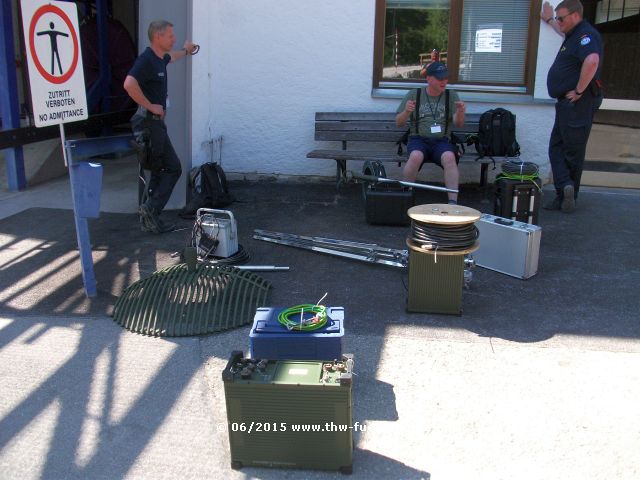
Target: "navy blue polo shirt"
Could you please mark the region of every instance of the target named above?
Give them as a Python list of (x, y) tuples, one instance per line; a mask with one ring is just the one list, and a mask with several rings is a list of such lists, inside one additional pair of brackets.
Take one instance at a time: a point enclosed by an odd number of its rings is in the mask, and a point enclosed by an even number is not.
[(601, 57), (594, 79), (599, 80), (602, 65), (603, 55), (602, 41), (599, 33), (591, 24), (583, 20), (567, 33), (564, 41), (548, 73), (547, 86), (549, 97), (560, 98), (577, 86), (583, 61), (589, 54), (596, 53)]
[(168, 83), (166, 66), (171, 60), (170, 54), (165, 54), (163, 58), (159, 58), (150, 47), (147, 47), (141, 55), (136, 60), (128, 74), (136, 79), (142, 91), (147, 99), (153, 104), (161, 104), (166, 110), (166, 103)]

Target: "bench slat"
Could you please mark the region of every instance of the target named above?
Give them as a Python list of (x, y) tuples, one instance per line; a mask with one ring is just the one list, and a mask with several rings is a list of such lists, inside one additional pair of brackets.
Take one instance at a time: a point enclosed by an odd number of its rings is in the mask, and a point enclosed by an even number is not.
[(319, 149), (311, 151), (307, 154), (307, 158), (317, 158), (343, 160), (367, 160), (390, 161), (406, 161), (407, 157), (406, 155), (399, 156), (393, 152), (389, 153), (373, 150), (333, 150)]
[[(395, 153), (387, 153), (374, 150), (337, 150), (317, 149), (306, 154), (307, 158), (331, 159), (344, 161), (349, 160), (368, 160), (386, 162), (403, 162), (407, 160), (406, 153), (400, 156)], [(468, 152), (460, 157), (460, 162), (476, 162), (480, 164), (490, 164), (494, 162), (489, 156), (478, 159), (476, 152)]]
[(391, 122), (380, 122), (358, 121), (352, 121), (348, 122), (317, 122), (315, 127), (317, 131), (369, 131), (373, 132), (386, 131), (392, 131), (397, 132), (401, 135), (408, 127), (400, 127), (396, 126), (395, 121)]
[(377, 131), (379, 132), (371, 131), (315, 131), (315, 140), (324, 141), (352, 141), (375, 142), (397, 142), (402, 135), (402, 133), (390, 131)]
[[(328, 121), (365, 121), (388, 122), (395, 122), (396, 112), (316, 112), (315, 117), (315, 122)], [(471, 113), (467, 112), (465, 116), (465, 123), (478, 125), (481, 113)]]
[(316, 112), (315, 117), (315, 121), (360, 121), (358, 120), (367, 121), (395, 121), (396, 113), (392, 112)]
[[(391, 142), (395, 143), (399, 140), (406, 129), (400, 129), (398, 130), (365, 131), (343, 130), (331, 130), (327, 131), (321, 130), (316, 130), (314, 138), (318, 141), (348, 141), (371, 142)], [(460, 133), (475, 133), (478, 129), (470, 129), (465, 131), (461, 129), (454, 130)]]

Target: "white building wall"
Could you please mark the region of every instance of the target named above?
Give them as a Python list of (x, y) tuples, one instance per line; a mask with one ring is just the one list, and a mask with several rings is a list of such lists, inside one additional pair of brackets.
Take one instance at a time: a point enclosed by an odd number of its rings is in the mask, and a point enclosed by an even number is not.
[(534, 98), (539, 99), (550, 99), (547, 93), (546, 80), (548, 71), (552, 64), (556, 56), (563, 41), (562, 37), (554, 31), (552, 27), (541, 21), (538, 48), (538, 54), (536, 70), (535, 83)]
[[(335, 161), (306, 158), (306, 153), (323, 145), (314, 141), (314, 115), (316, 111), (394, 111), (400, 100), (372, 97), (372, 74), (375, 0), (323, 0), (265, 0), (261, 1), (241, 0), (193, 0), (193, 40), (202, 45), (202, 52), (193, 58), (192, 149), (192, 165), (220, 159), (225, 170), (231, 173), (270, 175), (335, 175)], [(517, 115), (519, 140), (523, 159), (541, 164), (545, 175), (548, 170), (547, 143), (553, 120), (553, 104), (481, 103), (470, 101), (468, 111), (481, 111), (498, 106), (509, 108)], [(535, 98), (546, 98), (546, 72), (557, 51), (556, 40), (544, 25), (540, 38), (541, 53), (537, 65)], [(462, 168), (463, 180), (478, 181), (475, 169)], [(423, 169), (428, 179), (432, 171), (441, 180), (437, 170)], [(393, 175), (399, 170), (389, 165), (388, 174)], [(221, 150), (214, 141), (222, 136)]]

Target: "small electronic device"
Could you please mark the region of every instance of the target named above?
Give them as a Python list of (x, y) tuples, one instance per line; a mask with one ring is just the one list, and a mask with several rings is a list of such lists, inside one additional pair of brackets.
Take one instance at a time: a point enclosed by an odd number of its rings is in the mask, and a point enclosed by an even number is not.
[(194, 228), (195, 245), (197, 249), (198, 257), (205, 259), (209, 257), (217, 257), (226, 258), (238, 253), (238, 245), (237, 224), (232, 212), (227, 210), (222, 210), (203, 208), (197, 209), (196, 222)]

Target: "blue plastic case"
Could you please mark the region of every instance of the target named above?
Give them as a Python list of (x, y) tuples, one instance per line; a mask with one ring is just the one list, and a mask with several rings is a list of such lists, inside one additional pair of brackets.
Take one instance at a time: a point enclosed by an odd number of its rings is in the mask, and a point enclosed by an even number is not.
[(305, 332), (289, 330), (278, 321), (278, 315), (285, 308), (278, 307), (274, 308), (257, 308), (250, 334), (250, 358), (276, 360), (284, 359), (297, 360), (330, 360), (342, 358), (342, 341), (344, 334), (344, 307), (327, 307), (328, 323), (321, 328), (311, 332)]

